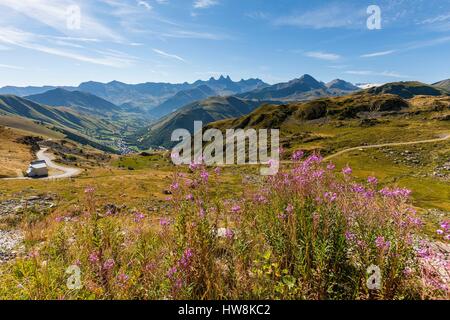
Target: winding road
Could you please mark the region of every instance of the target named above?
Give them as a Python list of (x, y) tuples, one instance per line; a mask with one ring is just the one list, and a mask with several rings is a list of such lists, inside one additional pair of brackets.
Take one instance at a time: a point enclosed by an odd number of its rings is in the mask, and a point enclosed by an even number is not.
[[(439, 142), (445, 141), (450, 139), (450, 134), (446, 134), (438, 138), (417, 141), (401, 142), (387, 143), (381, 144), (360, 146), (344, 149), (328, 156), (322, 160), (326, 161), (336, 157), (349, 152), (363, 149), (367, 149), (387, 147), (421, 144)], [(291, 164), (296, 162), (289, 160), (285, 160), (280, 163), (287, 164)]]
[(48, 155), (44, 153), (48, 150), (46, 149), (42, 149), (36, 153), (36, 158), (37, 156), (38, 160), (42, 160), (46, 161), (48, 167), (59, 171), (62, 171), (64, 173), (54, 175), (50, 175), (49, 177), (43, 179), (59, 179), (70, 178), (78, 175), (81, 171), (80, 169), (61, 166), (56, 164), (50, 159), (49, 155)]
[(450, 134), (447, 134), (440, 138), (416, 141), (404, 142), (390, 143), (371, 145), (362, 146), (354, 147), (342, 150), (338, 152), (328, 156), (324, 158), (324, 160), (328, 160), (336, 157), (345, 153), (357, 150), (365, 149), (378, 148), (394, 146), (399, 146), (410, 145), (428, 143), (439, 142), (444, 141), (450, 139)]
[(54, 174), (44, 178), (31, 178), (27, 177), (7, 178), (1, 180), (26, 180), (31, 179), (35, 180), (63, 179), (74, 177), (80, 174), (82, 170), (75, 168), (65, 167), (54, 163), (48, 154), (44, 153), (49, 149), (45, 148), (40, 150), (36, 154), (37, 160), (44, 160), (46, 163), (49, 169), (53, 169), (64, 172), (62, 173)]

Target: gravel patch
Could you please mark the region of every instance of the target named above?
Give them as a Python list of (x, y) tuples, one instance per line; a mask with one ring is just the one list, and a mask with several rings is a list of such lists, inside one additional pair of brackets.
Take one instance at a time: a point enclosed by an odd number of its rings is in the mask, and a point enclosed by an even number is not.
[(22, 244), (24, 237), (21, 231), (15, 230), (8, 231), (0, 230), (0, 263), (3, 263), (15, 258), (19, 254), (24, 250), (23, 244)]

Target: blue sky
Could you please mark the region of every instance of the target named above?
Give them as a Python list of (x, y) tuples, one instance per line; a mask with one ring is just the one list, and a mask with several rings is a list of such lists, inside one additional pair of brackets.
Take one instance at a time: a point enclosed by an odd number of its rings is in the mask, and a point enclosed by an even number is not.
[[(190, 82), (224, 74), (236, 79), (258, 77), (270, 83), (286, 81), (308, 73), (323, 81), (341, 78), (349, 81), (379, 83), (414, 79), (426, 82), (434, 82), (450, 77), (450, 1), (434, 0), (382, 0), (378, 1), (344, 0), (338, 1), (302, 0), (102, 0), (0, 0), (0, 85), (74, 85), (90, 80), (106, 82), (117, 80), (129, 83), (151, 82)], [(381, 10), (381, 30), (367, 29), (368, 5), (378, 5)], [(75, 16), (78, 7), (81, 14), (79, 29)]]

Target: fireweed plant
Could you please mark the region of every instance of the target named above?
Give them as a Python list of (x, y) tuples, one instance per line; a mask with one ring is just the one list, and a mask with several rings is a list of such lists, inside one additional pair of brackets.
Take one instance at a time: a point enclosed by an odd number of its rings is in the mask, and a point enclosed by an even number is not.
[[(204, 164), (191, 164), (187, 174), (177, 170), (170, 185), (170, 210), (157, 220), (138, 211), (103, 210), (97, 205), (94, 187), (85, 189), (85, 208), (46, 222), (45, 240), (35, 244), (28, 238), (28, 254), (1, 267), (0, 298), (39, 299), (449, 299), (449, 259), (437, 249), (436, 243), (421, 237), (422, 222), (410, 202), (410, 190), (387, 186), (379, 187), (376, 177), (369, 177), (365, 183), (357, 182), (352, 176), (352, 170), (349, 166), (338, 172), (332, 163), (324, 163), (319, 155), (314, 154), (306, 158), (300, 150), (292, 155), (293, 164), (276, 175), (249, 184), (240, 198), (227, 198), (214, 192), (221, 179), (221, 169), (210, 170)], [(67, 268), (74, 265), (81, 269), (81, 289), (68, 289)], [(380, 268), (379, 288), (371, 291), (367, 284), (370, 274), (367, 270), (372, 264)], [(441, 245), (449, 242), (449, 222), (443, 221), (437, 232)], [(27, 238), (42, 227), (30, 226)]]

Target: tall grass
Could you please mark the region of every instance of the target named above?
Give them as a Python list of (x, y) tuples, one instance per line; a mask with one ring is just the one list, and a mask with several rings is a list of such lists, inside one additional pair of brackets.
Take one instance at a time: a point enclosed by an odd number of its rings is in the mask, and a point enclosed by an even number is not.
[[(170, 211), (161, 213), (159, 220), (138, 212), (103, 212), (96, 203), (95, 190), (89, 187), (85, 192), (85, 208), (71, 212), (50, 222), (42, 232), (47, 240), (31, 247), (28, 255), (2, 267), (0, 298), (30, 299), (429, 299), (449, 297), (448, 276), (448, 260), (420, 236), (421, 220), (409, 203), (409, 190), (392, 187), (379, 188), (376, 178), (370, 176), (365, 184), (357, 183), (352, 177), (351, 167), (338, 173), (332, 163), (323, 163), (321, 157), (315, 154), (303, 160), (301, 151), (293, 155), (295, 165), (270, 178), (249, 184), (240, 198), (216, 194), (216, 184), (221, 182), (220, 170), (209, 171), (204, 165), (191, 164), (189, 174), (175, 172), (171, 186)], [(68, 290), (66, 269), (72, 265), (80, 266), (82, 289)], [(379, 267), (380, 288), (371, 290), (369, 285), (374, 276), (368, 271), (371, 266)], [(439, 230), (443, 242), (448, 241), (448, 222), (444, 222)]]

